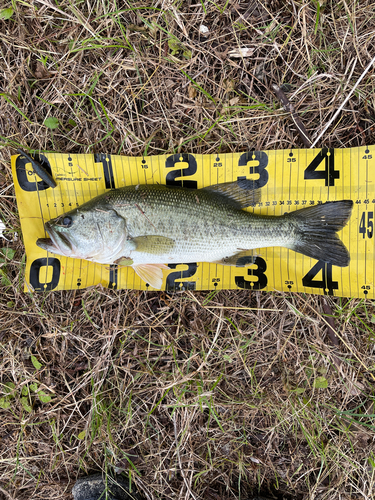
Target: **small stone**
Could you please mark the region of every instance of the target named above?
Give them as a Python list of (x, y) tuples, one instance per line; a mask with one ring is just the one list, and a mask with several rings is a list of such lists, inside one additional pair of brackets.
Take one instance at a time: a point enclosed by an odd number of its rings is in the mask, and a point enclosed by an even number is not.
[[(73, 485), (72, 493), (74, 500), (98, 500), (102, 498), (107, 498), (107, 500), (141, 500), (141, 498), (134, 490), (134, 485), (132, 485), (132, 492), (129, 491), (129, 482), (124, 476), (114, 476), (116, 477), (107, 476), (107, 478), (101, 474), (96, 474), (78, 479), (74, 486)], [(107, 496), (105, 492), (107, 486)]]
[(200, 26), (199, 30), (202, 35), (207, 36), (208, 36), (209, 32), (209, 28), (208, 27), (204, 25), (200, 25)]

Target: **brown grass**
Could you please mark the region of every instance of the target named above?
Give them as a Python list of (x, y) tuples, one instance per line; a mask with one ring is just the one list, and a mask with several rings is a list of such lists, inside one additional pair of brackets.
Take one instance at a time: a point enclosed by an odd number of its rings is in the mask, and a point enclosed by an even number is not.
[[(80, 2), (34, 0), (2, 4), (16, 9), (9, 20), (0, 20), (0, 216), (8, 229), (0, 246), (16, 250), (13, 259), (0, 265), (11, 285), (3, 284), (0, 299), (0, 398), (11, 407), (0, 409), (0, 499), (70, 498), (75, 479), (91, 471), (124, 471), (148, 498), (244, 499), (259, 491), (275, 499), (372, 499), (375, 478), (374, 329), (375, 314), (373, 301), (326, 298), (288, 294), (236, 291), (215, 293), (150, 293), (106, 290), (99, 287), (82, 291), (33, 295), (23, 293), (23, 247), (11, 178), (10, 157), (17, 147), (65, 152), (105, 152), (130, 155), (157, 154), (179, 151), (204, 153), (303, 147), (297, 130), (271, 90), (273, 83), (284, 87), (312, 138), (323, 128), (374, 56), (375, 4), (369, 0), (233, 2), (150, 2), (102, 1)], [(319, 145), (341, 148), (375, 143), (374, 73), (371, 69)], [(177, 38), (192, 57), (172, 53), (168, 39)], [(255, 49), (251, 57), (232, 58), (229, 52), (243, 46)], [(42, 125), (49, 115), (58, 118), (61, 126), (53, 131)], [(208, 38), (199, 33), (201, 23), (210, 29)], [(326, 330), (329, 316), (334, 332)]]

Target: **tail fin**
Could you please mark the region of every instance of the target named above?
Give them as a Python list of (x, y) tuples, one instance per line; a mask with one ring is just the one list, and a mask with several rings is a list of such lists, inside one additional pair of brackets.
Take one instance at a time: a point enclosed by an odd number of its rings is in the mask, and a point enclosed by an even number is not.
[(346, 224), (350, 217), (353, 205), (353, 200), (345, 200), (341, 201), (336, 201), (310, 207), (287, 214), (288, 219), (292, 217), (298, 228), (297, 240), (291, 245), (288, 248), (312, 258), (320, 260), (341, 267), (345, 267), (349, 265), (350, 259), (350, 255), (347, 249), (335, 233), (342, 229)]

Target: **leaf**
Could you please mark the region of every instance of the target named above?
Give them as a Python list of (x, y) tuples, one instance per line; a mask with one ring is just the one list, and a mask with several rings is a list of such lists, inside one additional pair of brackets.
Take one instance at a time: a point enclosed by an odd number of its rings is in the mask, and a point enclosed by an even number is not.
[(44, 403), (47, 403), (51, 401), (52, 399), (52, 397), (43, 391), (40, 391), (38, 394), (39, 399)]
[(178, 41), (178, 40), (172, 38), (168, 40), (168, 45), (172, 52), (170, 53), (173, 55), (177, 54), (180, 49), (180, 44)]
[(294, 392), (298, 395), (303, 394), (305, 391), (305, 389), (301, 387), (297, 387), (293, 392)]
[(27, 396), (29, 393), (29, 389), (27, 385), (25, 385), (22, 387), (21, 394), (23, 396)]
[(0, 18), (7, 20), (8, 19), (12, 16), (14, 12), (13, 8), (9, 7), (11, 8), (7, 8), (0, 11)]
[(239, 103), (240, 98), (237, 96), (229, 100), (229, 105), (232, 106), (233, 106)]
[(188, 91), (189, 98), (193, 99), (194, 98), (197, 96), (197, 88), (190, 83), (189, 82)]
[(35, 356), (32, 355), (31, 358), (32, 363), (34, 367), (38, 370), (43, 366), (38, 360)]
[(11, 286), (11, 282), (7, 276), (5, 272), (5, 271), (0, 268), (0, 283), (4, 286)]
[(188, 49), (185, 48), (184, 52), (183, 50), (183, 56), (188, 59), (191, 59), (192, 57), (192, 51)]
[(49, 78), (52, 76), (49, 72), (41, 62), (37, 62), (37, 66), (34, 73), (37, 79), (44, 79)]
[(223, 85), (223, 86), (225, 93), (231, 92), (235, 89), (236, 85), (235, 80), (233, 79), (228, 78), (224, 80)]
[(29, 404), (28, 399), (27, 397), (21, 397), (20, 400), (23, 407), (26, 412), (30, 413), (32, 412), (32, 408)]
[(60, 123), (58, 119), (54, 117), (49, 117), (44, 121), (44, 125), (49, 128), (51, 129), (55, 129), (58, 128)]
[(4, 397), (0, 398), (0, 408), (6, 409), (10, 407), (11, 403), (10, 402), (9, 397)]
[(314, 387), (317, 388), (326, 389), (328, 386), (328, 382), (326, 378), (322, 376), (318, 377), (317, 377), (314, 382)]
[[(12, 382), (6, 382), (4, 385), (4, 390), (7, 395), (9, 395), (15, 388), (15, 384)], [(13, 394), (12, 397), (14, 397)]]
[(7, 248), (4, 255), (5, 255), (6, 259), (11, 260), (12, 260), (15, 254), (15, 250), (11, 248)]
[(73, 119), (69, 119), (68, 122), (68, 124), (72, 127), (73, 127), (77, 126), (77, 124)]
[(36, 392), (38, 389), (38, 384), (36, 383), (31, 383), (29, 386), (30, 390), (34, 392)]
[(182, 52), (183, 56), (188, 59), (192, 59), (192, 52), (188, 49), (178, 40), (174, 38), (172, 38), (168, 40), (168, 45), (172, 52), (171, 53), (172, 56), (176, 55), (180, 52)]
[(12, 260), (14, 256), (15, 252), (15, 250), (11, 248), (1, 248), (0, 251), (0, 263), (2, 263), (6, 261), (7, 260)]
[(84, 439), (86, 434), (86, 430), (83, 430), (83, 431), (79, 433), (77, 437), (79, 440), (83, 440)]

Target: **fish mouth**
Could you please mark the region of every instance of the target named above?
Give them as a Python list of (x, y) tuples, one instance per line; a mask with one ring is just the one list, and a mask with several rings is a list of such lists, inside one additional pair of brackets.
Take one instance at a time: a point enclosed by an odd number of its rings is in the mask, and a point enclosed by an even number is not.
[(45, 222), (45, 230), (50, 237), (51, 238), (39, 238), (36, 242), (37, 246), (43, 249), (56, 254), (68, 256), (72, 254), (73, 249), (71, 244), (67, 237), (63, 234), (56, 231), (50, 223), (51, 222)]

